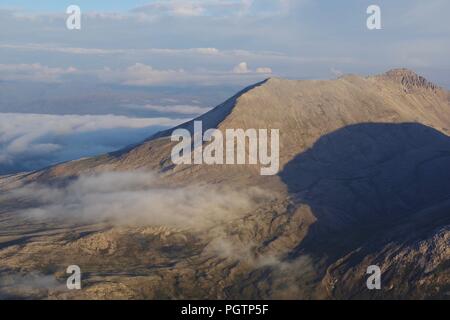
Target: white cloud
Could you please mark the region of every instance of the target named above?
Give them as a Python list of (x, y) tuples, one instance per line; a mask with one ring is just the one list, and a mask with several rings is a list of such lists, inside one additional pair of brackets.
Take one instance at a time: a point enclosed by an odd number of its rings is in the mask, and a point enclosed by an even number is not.
[(260, 67), (256, 69), (256, 73), (265, 74), (272, 74), (272, 69), (268, 67)]
[(27, 44), (0, 44), (0, 49), (10, 49), (23, 51), (38, 52), (45, 52), (62, 53), (78, 55), (94, 55), (117, 54), (122, 54), (128, 51), (124, 49), (110, 49), (92, 48), (72, 47), (58, 46), (50, 44), (45, 44), (29, 43)]
[(165, 187), (158, 176), (150, 172), (139, 171), (135, 172), (112, 172), (99, 174), (91, 176), (83, 176), (63, 187), (54, 187), (37, 184), (33, 184), (14, 190), (10, 193), (0, 197), (4, 199), (25, 198), (36, 201), (39, 205), (22, 211), (22, 214), (38, 219), (47, 218), (69, 220), (73, 220), (77, 222), (94, 222), (105, 221), (131, 225), (136, 224), (161, 225), (180, 228), (193, 228), (210, 227), (224, 220), (231, 220), (242, 216), (257, 206), (259, 201), (270, 199), (271, 195), (258, 188), (247, 188), (243, 190), (221, 186), (209, 186), (192, 185), (185, 187)]
[(0, 299), (8, 299), (22, 297), (26, 299), (34, 294), (46, 294), (49, 289), (56, 290), (54, 289), (62, 290), (66, 289), (66, 285), (59, 283), (55, 277), (51, 275), (46, 275), (34, 272), (22, 273), (14, 273), (4, 272), (0, 277)]
[(238, 74), (247, 74), (251, 73), (262, 74), (272, 74), (272, 69), (268, 67), (258, 67), (254, 72), (251, 70), (246, 62), (242, 62), (233, 68), (233, 73)]
[(99, 72), (100, 78), (108, 82), (118, 82), (129, 85), (150, 85), (174, 82), (179, 82), (178, 79), (186, 78), (186, 73), (183, 69), (175, 70), (161, 70), (155, 69), (151, 66), (140, 63), (137, 63), (128, 67), (124, 70), (115, 70), (105, 69)]
[[(136, 62), (150, 65), (156, 70), (199, 70), (211, 67), (224, 73), (234, 63), (246, 61), (252, 68), (270, 66), (280, 76), (309, 78), (328, 77), (331, 66), (338, 66), (351, 72), (364, 74), (376, 72), (407, 62), (427, 70), (428, 74), (444, 73), (448, 63), (448, 28), (440, 23), (448, 10), (448, 0), (432, 0), (425, 3), (414, 1), (386, 4), (385, 12), (403, 19), (386, 19), (388, 34), (380, 34), (362, 47), (357, 44), (367, 36), (364, 28), (355, 29), (360, 18), (350, 13), (360, 10), (356, 4), (350, 5), (343, 17), (349, 21), (345, 24), (336, 25), (336, 34), (328, 39), (329, 34), (324, 31), (333, 28), (334, 21), (320, 16), (327, 5), (324, 1), (296, 0), (257, 1), (245, 0), (188, 0), (184, 1), (152, 1), (150, 5), (141, 7), (129, 12), (107, 13), (86, 13), (84, 22), (86, 27), (81, 36), (68, 37), (65, 29), (60, 27), (65, 14), (27, 13), (12, 11), (0, 11), (0, 23), (3, 63), (35, 63), (63, 68), (73, 65), (80, 69), (100, 69), (106, 65), (113, 69), (124, 68)], [(66, 57), (61, 55), (33, 53), (45, 49), (26, 45), (32, 42), (48, 47), (49, 38), (53, 44), (52, 52), (76, 55)], [(440, 48), (415, 45), (411, 48), (396, 50), (396, 44), (411, 43), (415, 44), (427, 40), (436, 42)], [(247, 57), (243, 55), (232, 58), (232, 52), (244, 48), (257, 54)], [(284, 55), (270, 56), (254, 51), (276, 48)], [(146, 44), (164, 49), (142, 48)], [(105, 31), (115, 37), (104, 37)], [(344, 36), (353, 31), (351, 39)], [(79, 57), (82, 55), (92, 55), (92, 57)], [(412, 34), (410, 30), (421, 30)], [(218, 49), (209, 51), (208, 47)], [(177, 11), (183, 16), (176, 16)], [(193, 50), (184, 47), (192, 46)]]
[(26, 43), (28, 44), (0, 44), (0, 49), (6, 49), (22, 51), (37, 52), (43, 52), (60, 53), (76, 55), (154, 55), (158, 55), (165, 56), (169, 55), (176, 56), (196, 55), (201, 56), (205, 55), (210, 56), (215, 56), (220, 59), (227, 57), (233, 58), (237, 57), (256, 58), (262, 59), (269, 58), (278, 58), (276, 59), (288, 58), (289, 57), (279, 52), (265, 51), (251, 51), (239, 49), (221, 50), (213, 47), (185, 48), (98, 48), (58, 46), (51, 44)]
[(168, 69), (164, 70), (160, 69), (155, 69), (151, 66), (140, 63), (136, 63), (124, 69), (114, 69), (106, 68), (98, 70), (78, 70), (72, 67), (64, 68), (54, 68), (37, 64), (14, 64), (8, 65), (4, 64), (0, 64), (0, 80), (9, 81), (15, 81), (54, 82), (61, 82), (65, 78), (72, 76), (93, 76), (99, 78), (100, 81), (111, 83), (119, 83), (127, 85), (137, 85), (141, 86), (148, 85), (153, 85), (167, 83), (187, 82), (190, 78), (189, 74), (182, 69), (174, 70)]
[(168, 1), (155, 1), (151, 3), (134, 9), (133, 13), (143, 13), (149, 15), (163, 14), (178, 17), (217, 16), (223, 17), (234, 16), (240, 16), (247, 15), (252, 13), (253, 0), (172, 0)]
[(185, 121), (188, 119), (146, 118), (131, 118), (123, 116), (107, 115), (66, 115), (62, 116), (54, 115), (34, 114), (0, 113), (0, 174), (5, 173), (9, 170), (31, 170), (58, 162), (115, 150), (130, 144), (146, 138), (154, 132), (163, 128), (172, 127)]
[(242, 62), (233, 68), (233, 73), (237, 74), (241, 74), (250, 73), (250, 70), (247, 63), (246, 62)]
[[(235, 84), (247, 85), (261, 80), (261, 75), (257, 72), (252, 72), (248, 67), (247, 63), (243, 62), (234, 68), (233, 72), (223, 71), (200, 70), (188, 71), (181, 68), (177, 69), (157, 69), (149, 65), (142, 63), (136, 63), (124, 68), (110, 68), (81, 70), (72, 67), (62, 68), (54, 68), (37, 64), (0, 64), (0, 80), (9, 81), (28, 81), (48, 83), (54, 83), (73, 80), (87, 79), (91, 81), (95, 79), (98, 82), (138, 86), (171, 85), (214, 85)], [(250, 74), (244, 79), (240, 79), (239, 74)], [(214, 52), (214, 49), (207, 49), (208, 52)], [(269, 71), (269, 68), (263, 68), (260, 70)]]
[(171, 13), (176, 16), (200, 16), (205, 12), (205, 8), (201, 6), (201, 5), (197, 3), (181, 2), (174, 2), (171, 9)]
[[(246, 63), (242, 63), (234, 68), (233, 72), (208, 71), (204, 70), (189, 72), (183, 69), (155, 69), (151, 66), (141, 63), (137, 63), (124, 69), (105, 69), (92, 72), (92, 75), (98, 76), (101, 81), (109, 83), (117, 83), (129, 85), (144, 86), (160, 85), (165, 84), (171, 85), (184, 84), (197, 85), (240, 84), (247, 85), (262, 80), (262, 75), (252, 72), (248, 68)], [(241, 74), (249, 74), (245, 79), (239, 79)]]
[(219, 53), (219, 50), (215, 48), (196, 48), (198, 49), (193, 49), (197, 52), (203, 54), (214, 55)]
[(77, 69), (73, 67), (61, 68), (56, 68), (45, 66), (38, 63), (34, 64), (0, 64), (0, 80), (8, 80), (12, 81), (21, 80), (44, 82), (56, 82), (60, 81), (61, 77), (67, 75), (72, 75), (77, 73)]

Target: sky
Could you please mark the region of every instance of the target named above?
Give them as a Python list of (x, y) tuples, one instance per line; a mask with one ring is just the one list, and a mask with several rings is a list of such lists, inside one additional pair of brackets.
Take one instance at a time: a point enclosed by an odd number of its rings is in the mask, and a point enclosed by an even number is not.
[(109, 11), (127, 11), (149, 3), (149, 0), (80, 0), (76, 1), (58, 0), (41, 0), (37, 1), (21, 0), (6, 0), (2, 1), (2, 7), (19, 8), (37, 12), (53, 12), (64, 11), (70, 5), (74, 4), (78, 5), (86, 10)]
[[(0, 31), (1, 79), (52, 82), (84, 79), (102, 83), (125, 84), (138, 86), (194, 84), (199, 85), (248, 84), (270, 75), (292, 78), (329, 78), (341, 73), (354, 73), (369, 74), (383, 72), (390, 68), (402, 66), (417, 70), (440, 84), (449, 87), (450, 81), (447, 76), (450, 65), (448, 57), (450, 52), (450, 26), (445, 21), (450, 8), (450, 2), (443, 0), (420, 1), (415, 0), (380, 1), (350, 0), (346, 2), (317, 0), (209, 0), (105, 1), (101, 0), (41, 1), (2, 0), (0, 4)], [(368, 30), (366, 26), (367, 7), (375, 3), (381, 7), (382, 30)], [(65, 11), (69, 4), (77, 4), (81, 9), (81, 30), (68, 30), (64, 24), (68, 16)]]
[[(450, 5), (449, 0), (352, 0), (342, 1), (320, 0), (79, 0), (0, 0), (0, 121), (0, 175), (17, 167), (33, 169), (46, 164), (120, 147), (111, 141), (118, 135), (114, 130), (127, 130), (133, 139), (143, 138), (155, 129), (170, 125), (167, 120), (189, 119), (217, 105), (244, 87), (269, 77), (282, 77), (292, 79), (331, 79), (350, 72), (365, 75), (382, 73), (392, 68), (407, 67), (444, 87), (450, 88), (450, 26), (447, 22)], [(79, 117), (95, 115), (98, 128), (90, 128), (97, 144), (105, 147), (94, 149), (85, 135), (70, 129)], [(368, 30), (366, 23), (368, 6), (374, 4), (381, 8), (381, 30)], [(78, 5), (81, 10), (81, 30), (69, 30), (66, 26), (68, 5)], [(114, 128), (105, 129), (102, 125), (111, 116), (128, 117), (131, 121), (123, 121)], [(55, 116), (69, 128), (63, 136), (51, 129), (55, 121)], [(19, 150), (14, 148), (17, 139), (29, 143)], [(34, 125), (24, 128), (28, 124), (21, 115), (27, 113)], [(143, 119), (150, 125), (135, 127), (137, 119)], [(23, 154), (20, 150), (35, 150)], [(154, 119), (165, 119), (160, 124)]]

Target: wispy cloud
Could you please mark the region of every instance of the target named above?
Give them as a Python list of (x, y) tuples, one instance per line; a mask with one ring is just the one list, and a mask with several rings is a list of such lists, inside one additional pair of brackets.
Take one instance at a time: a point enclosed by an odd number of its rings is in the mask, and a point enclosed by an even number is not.
[(160, 54), (183, 55), (188, 54), (211, 55), (215, 55), (221, 53), (217, 48), (189, 48), (185, 49), (163, 48), (131, 48), (127, 49), (107, 48), (97, 48), (75, 47), (63, 47), (50, 44), (45, 44), (29, 43), (27, 44), (0, 44), (0, 49), (10, 49), (34, 52), (50, 52), (63, 53), (77, 55), (101, 55), (134, 54)]
[(241, 17), (247, 15), (270, 14), (274, 15), (288, 12), (288, 9), (293, 1), (285, 0), (265, 1), (262, 6), (257, 3), (263, 1), (245, 0), (172, 0), (168, 1), (154, 1), (149, 4), (135, 8), (131, 12), (138, 13), (143, 13), (152, 15), (159, 14), (164, 14), (177, 17), (192, 17), (209, 16), (216, 17), (237, 16)]
[[(249, 84), (263, 79), (265, 72), (260, 72), (272, 70), (269, 68), (262, 68), (254, 72), (248, 68), (246, 63), (241, 64), (231, 72), (223, 71), (193, 70), (189, 71), (182, 69), (157, 69), (149, 65), (141, 63), (137, 63), (123, 68), (111, 68), (80, 70), (73, 67), (61, 68), (57, 68), (46, 66), (39, 64), (0, 64), (0, 80), (7, 81), (26, 81), (50, 83), (54, 83), (73, 80), (87, 79), (91, 80), (95, 78), (98, 83), (111, 83), (134, 86), (177, 85), (181, 84), (200, 85), (237, 84)], [(238, 74), (246, 74), (249, 76), (245, 79), (235, 76)]]
[(77, 69), (73, 67), (61, 68), (50, 67), (46, 66), (45, 66), (38, 63), (34, 64), (0, 64), (0, 80), (14, 81), (18, 80), (25, 81), (52, 82), (56, 82), (61, 81), (62, 77), (68, 75), (72, 75), (77, 73)]
[(211, 108), (194, 105), (158, 105), (147, 104), (143, 105), (123, 105), (123, 107), (131, 109), (137, 109), (142, 110), (153, 111), (166, 114), (167, 113), (187, 115), (198, 115), (203, 114), (210, 110)]
[(260, 74), (264, 74), (268, 75), (273, 73), (272, 69), (269, 67), (257, 67), (255, 71), (251, 70), (247, 62), (241, 62), (233, 68), (233, 73), (238, 74), (248, 74), (253, 73)]
[(103, 221), (114, 222), (119, 225), (159, 225), (180, 228), (192, 228), (196, 229), (213, 226), (221, 222), (232, 220), (243, 216), (255, 208), (262, 199), (270, 199), (270, 194), (258, 188), (247, 188), (243, 190), (221, 186), (210, 186), (192, 185), (185, 187), (165, 187), (158, 176), (152, 172), (139, 171), (135, 172), (113, 172), (81, 177), (62, 188), (33, 184), (15, 190), (1, 197), (10, 199), (17, 198), (33, 200), (40, 204), (20, 212), (26, 216), (37, 219), (60, 219), (72, 222), (99, 222)]
[(51, 290), (61, 290), (65, 289), (65, 285), (59, 282), (54, 276), (40, 274), (36, 272), (30, 272), (32, 273), (22, 274), (18, 273), (6, 274), (5, 273), (0, 276), (0, 299), (20, 299), (25, 298), (45, 296)]

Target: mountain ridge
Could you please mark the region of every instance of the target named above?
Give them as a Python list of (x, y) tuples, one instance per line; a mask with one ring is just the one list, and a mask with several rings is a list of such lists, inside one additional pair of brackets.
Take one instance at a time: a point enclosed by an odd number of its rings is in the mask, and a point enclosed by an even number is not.
[[(381, 75), (365, 77), (353, 76), (345, 76), (335, 80), (288, 80), (276, 78), (269, 78), (245, 89), (204, 115), (181, 125), (177, 128), (185, 127), (192, 130), (194, 120), (204, 120), (204, 129), (213, 128), (223, 129), (227, 127), (234, 128), (281, 128), (288, 124), (287, 130), (280, 130), (283, 137), (283, 131), (288, 131), (299, 140), (303, 142), (303, 148), (294, 141), (286, 141), (284, 147), (282, 136), (281, 149), (293, 150), (280, 161), (284, 164), (291, 158), (309, 146), (322, 135), (349, 124), (361, 122), (417, 122), (432, 126), (442, 132), (448, 133), (450, 126), (450, 113), (445, 112), (450, 100), (446, 100), (445, 94), (450, 95), (446, 90), (419, 80), (425, 87), (409, 92), (405, 91), (404, 84), (397, 76), (418, 79), (423, 78), (405, 69), (394, 69)], [(96, 166), (111, 165), (114, 161), (118, 164), (126, 162), (128, 167), (135, 160), (134, 169), (147, 166), (153, 170), (163, 171), (167, 169), (160, 163), (167, 163), (171, 143), (163, 141), (176, 127), (154, 135), (143, 142), (116, 152), (82, 161)], [(145, 155), (139, 149), (152, 148), (152, 144), (164, 149), (166, 154), (159, 154), (157, 159), (151, 156), (146, 165), (134, 157), (144, 159)], [(64, 164), (55, 168), (79, 167), (77, 161)], [(305, 136), (301, 138), (297, 132), (301, 132)], [(49, 173), (53, 167), (43, 172)], [(432, 92), (425, 91), (432, 88)]]

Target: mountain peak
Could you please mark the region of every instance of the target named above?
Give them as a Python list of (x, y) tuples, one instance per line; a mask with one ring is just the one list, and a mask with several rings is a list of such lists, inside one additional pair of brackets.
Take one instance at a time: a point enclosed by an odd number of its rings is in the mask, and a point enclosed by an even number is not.
[(421, 88), (435, 91), (438, 87), (438, 86), (430, 82), (425, 78), (419, 75), (413, 71), (405, 68), (396, 68), (398, 69), (393, 69), (386, 72), (382, 76), (391, 80), (401, 83), (405, 89), (405, 90), (409, 91), (415, 89)]
[(405, 68), (395, 68), (390, 70), (389, 69), (386, 73), (385, 71), (385, 75), (393, 77), (399, 76), (412, 77), (418, 77), (418, 74), (415, 72), (409, 69)]

